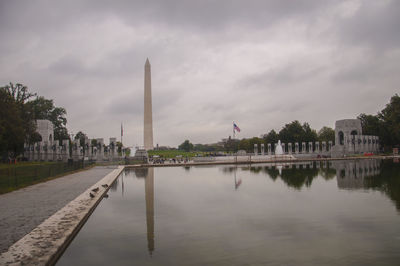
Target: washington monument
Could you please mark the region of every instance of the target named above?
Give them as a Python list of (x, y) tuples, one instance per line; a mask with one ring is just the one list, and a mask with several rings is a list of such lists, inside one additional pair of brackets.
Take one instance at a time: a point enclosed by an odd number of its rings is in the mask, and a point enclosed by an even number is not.
[(152, 113), (152, 105), (151, 82), (151, 66), (148, 59), (147, 57), (145, 65), (144, 89), (144, 148), (147, 150), (152, 150), (153, 148), (153, 136)]

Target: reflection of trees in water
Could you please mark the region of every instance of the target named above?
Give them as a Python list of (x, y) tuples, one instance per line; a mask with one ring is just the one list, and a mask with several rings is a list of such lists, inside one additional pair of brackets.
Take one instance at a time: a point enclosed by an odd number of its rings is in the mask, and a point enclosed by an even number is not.
[(319, 175), (325, 179), (325, 180), (329, 180), (335, 178), (336, 174), (336, 170), (328, 167), (326, 168), (320, 168)]
[(398, 211), (400, 211), (400, 165), (392, 161), (386, 160), (382, 160), (380, 167), (381, 170), (379, 174), (374, 176), (366, 177), (364, 181), (366, 188), (368, 188), (380, 191), (387, 195), (395, 204)]
[(278, 178), (279, 174), (279, 170), (275, 167), (274, 166), (272, 167), (265, 166), (263, 169), (263, 172), (267, 174), (271, 179), (275, 181)]
[(296, 188), (297, 189), (301, 189), (303, 186), (310, 187), (314, 178), (318, 176), (319, 169), (310, 167), (311, 168), (307, 167), (298, 169), (294, 168), (282, 169), (282, 174), (280, 177), (283, 182), (290, 187)]

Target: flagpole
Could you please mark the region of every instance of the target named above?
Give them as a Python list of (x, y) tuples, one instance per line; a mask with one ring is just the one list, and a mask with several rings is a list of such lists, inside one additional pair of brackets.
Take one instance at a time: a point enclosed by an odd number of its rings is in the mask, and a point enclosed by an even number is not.
[(233, 122), (233, 126), (232, 124), (233, 128), (233, 139), (235, 139), (235, 134), (234, 121)]

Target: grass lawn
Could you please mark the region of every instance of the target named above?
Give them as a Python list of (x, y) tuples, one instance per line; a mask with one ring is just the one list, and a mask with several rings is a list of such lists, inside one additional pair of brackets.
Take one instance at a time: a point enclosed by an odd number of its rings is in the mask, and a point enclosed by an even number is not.
[(71, 164), (60, 162), (20, 162), (16, 164), (0, 164), (0, 194), (9, 192), (18, 189), (31, 185), (42, 182), (69, 174), (86, 169), (94, 165), (88, 165), (84, 168), (82, 162), (76, 162)]

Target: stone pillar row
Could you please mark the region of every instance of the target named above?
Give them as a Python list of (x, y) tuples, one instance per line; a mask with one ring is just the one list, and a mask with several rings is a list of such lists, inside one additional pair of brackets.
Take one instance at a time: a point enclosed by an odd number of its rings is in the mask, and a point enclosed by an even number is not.
[[(285, 154), (299, 154), (310, 153), (308, 154), (315, 153), (320, 153), (322, 154), (327, 153), (331, 151), (333, 145), (332, 141), (327, 142), (323, 141), (324, 142), (314, 142), (316, 143), (311, 142), (305, 143), (307, 142), (297, 143), (299, 142), (293, 143), (281, 143), (282, 149)], [(260, 151), (258, 145), (259, 144), (254, 144), (254, 154), (257, 155), (265, 155), (265, 148), (264, 144), (260, 144)], [(267, 144), (267, 152), (268, 156), (273, 154), (272, 147), (273, 146), (275, 151), (278, 144), (276, 143), (273, 145), (270, 143)], [(300, 149), (301, 146), (301, 151)]]
[(90, 160), (97, 160), (101, 161), (106, 160), (114, 160), (119, 159), (117, 144), (116, 138), (110, 138), (110, 145), (105, 147), (103, 138), (96, 139), (98, 144), (94, 147), (91, 140), (85, 137), (84, 146), (81, 146), (79, 140), (75, 140), (71, 141), (71, 148), (72, 152), (70, 154), (69, 140), (62, 140), (62, 145), (59, 145), (59, 141), (48, 141), (38, 142), (31, 145), (28, 144), (24, 144), (24, 157), (31, 161), (62, 161), (66, 162), (70, 159), (77, 161), (81, 160), (84, 158)]

